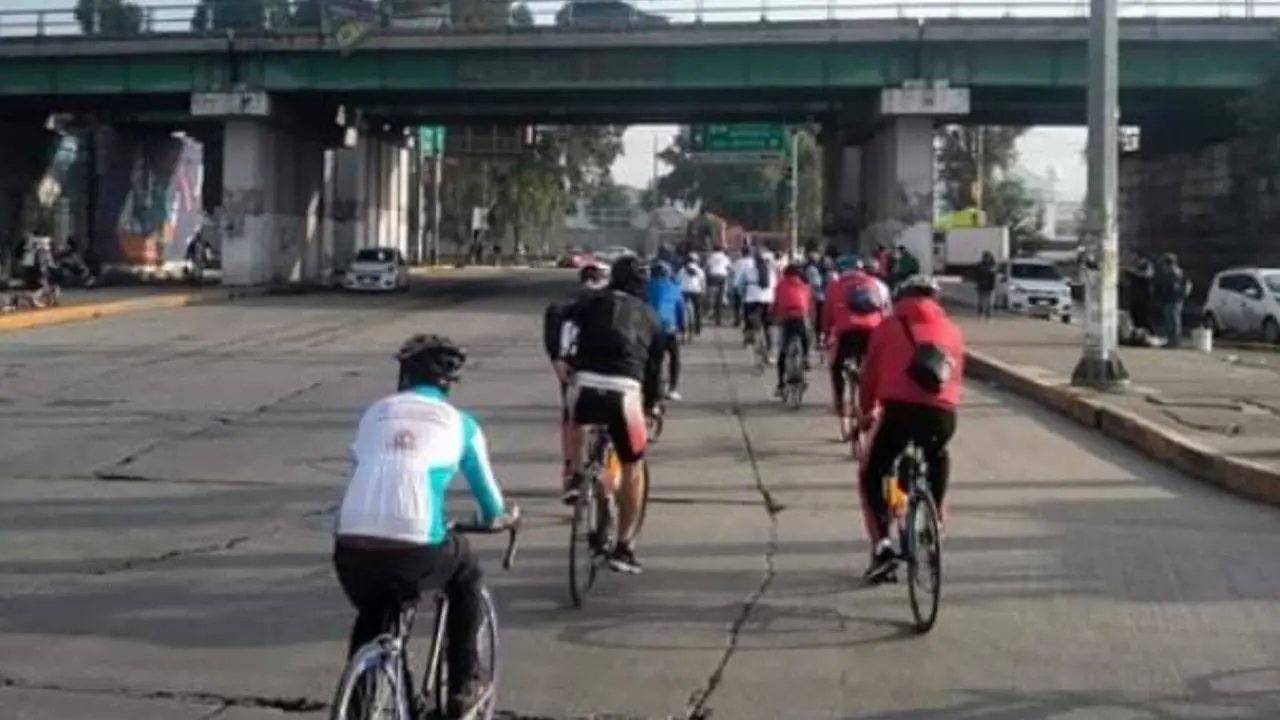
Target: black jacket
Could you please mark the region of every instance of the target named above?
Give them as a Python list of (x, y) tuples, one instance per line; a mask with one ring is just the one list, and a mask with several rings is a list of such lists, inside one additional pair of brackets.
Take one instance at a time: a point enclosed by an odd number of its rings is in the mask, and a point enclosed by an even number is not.
[(646, 406), (651, 408), (656, 399), (662, 354), (660, 323), (654, 311), (639, 297), (613, 290), (585, 292), (574, 302), (563, 310), (562, 317), (564, 325), (572, 324), (577, 333), (574, 354), (564, 360), (576, 371), (606, 376), (630, 378), (642, 384)]

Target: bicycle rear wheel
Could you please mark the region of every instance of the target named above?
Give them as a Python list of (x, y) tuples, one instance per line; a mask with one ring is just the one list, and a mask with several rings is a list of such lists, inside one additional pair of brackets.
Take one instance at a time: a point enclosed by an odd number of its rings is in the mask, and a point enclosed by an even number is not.
[(391, 656), (378, 639), (361, 648), (346, 666), (337, 687), (331, 706), (330, 720), (411, 720), (407, 694), (413, 689), (402, 687), (403, 674), (399, 664), (403, 660), (401, 655)]
[(928, 492), (918, 491), (913, 494), (906, 515), (903, 531), (908, 574), (908, 592), (916, 629), (920, 633), (928, 632), (935, 624), (939, 610), (942, 579), (941, 565), (942, 553), (939, 519), (936, 503)]
[(569, 552), (569, 575), (571, 598), (575, 608), (581, 608), (595, 580), (597, 572), (596, 558), (600, 532), (597, 523), (596, 496), (598, 490), (594, 477), (590, 477), (585, 480), (575, 503), (571, 523), (571, 532)]

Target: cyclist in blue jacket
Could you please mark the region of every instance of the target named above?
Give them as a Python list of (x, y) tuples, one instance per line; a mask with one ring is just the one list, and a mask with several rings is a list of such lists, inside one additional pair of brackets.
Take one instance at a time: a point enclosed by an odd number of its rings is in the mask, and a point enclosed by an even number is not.
[(680, 372), (680, 339), (686, 321), (684, 315), (684, 300), (681, 286), (667, 263), (661, 261), (654, 263), (646, 293), (647, 304), (654, 310), (660, 321), (661, 327), (661, 345), (669, 366), (669, 380), (666, 398), (679, 401), (681, 397), (677, 390)]

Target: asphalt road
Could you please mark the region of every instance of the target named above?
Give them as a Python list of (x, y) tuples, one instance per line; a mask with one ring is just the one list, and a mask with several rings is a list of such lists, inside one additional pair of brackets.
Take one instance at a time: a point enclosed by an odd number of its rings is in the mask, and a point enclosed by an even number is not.
[(485, 424), (503, 482), (533, 516), (516, 569), (504, 574), (496, 565), (499, 539), (480, 539), (504, 627), (502, 707), (523, 718), (664, 718), (710, 708), (718, 718), (1082, 720), (1266, 719), (1280, 718), (1280, 514), (1198, 485), (1007, 395), (971, 385), (955, 448), (953, 518), (948, 530), (944, 607), (937, 629), (922, 639), (911, 632), (904, 586), (861, 589), (856, 579), (866, 561), (849, 462), (819, 393), (797, 416), (777, 407), (728, 330), (701, 338), (688, 352), (684, 402), (672, 406), (666, 434), (653, 451), (655, 494), (642, 552), (648, 571), (638, 578), (607, 577), (583, 612), (567, 608), (565, 513), (548, 491), (557, 483), (555, 386), (540, 349), (541, 306), (565, 287), (563, 272), (513, 272), (430, 277), (406, 297), (303, 296), (163, 311), (5, 335), (0, 353), (0, 720), (248, 720), (324, 716), (352, 617), (329, 569), (329, 534), (357, 412), (395, 382), (390, 356), (400, 339), (415, 331), (443, 332), (469, 344), (476, 363), (456, 397)]

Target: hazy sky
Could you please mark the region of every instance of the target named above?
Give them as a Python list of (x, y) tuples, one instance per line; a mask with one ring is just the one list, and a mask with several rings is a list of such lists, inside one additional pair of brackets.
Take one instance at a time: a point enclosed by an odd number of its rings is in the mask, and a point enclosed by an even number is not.
[[(1085, 142), (1084, 128), (1045, 127), (1032, 129), (1019, 142), (1019, 165), (1040, 177), (1048, 177), (1050, 167), (1058, 173), (1058, 198), (1083, 197), (1085, 189), (1085, 166), (1082, 159), (1082, 152)], [(613, 172), (616, 182), (642, 188), (650, 182), (653, 172), (652, 154), (655, 138), (659, 149), (667, 147), (676, 131), (675, 126), (639, 126), (628, 129), (624, 137), (625, 153), (614, 165)], [(660, 165), (659, 173), (664, 171)]]

